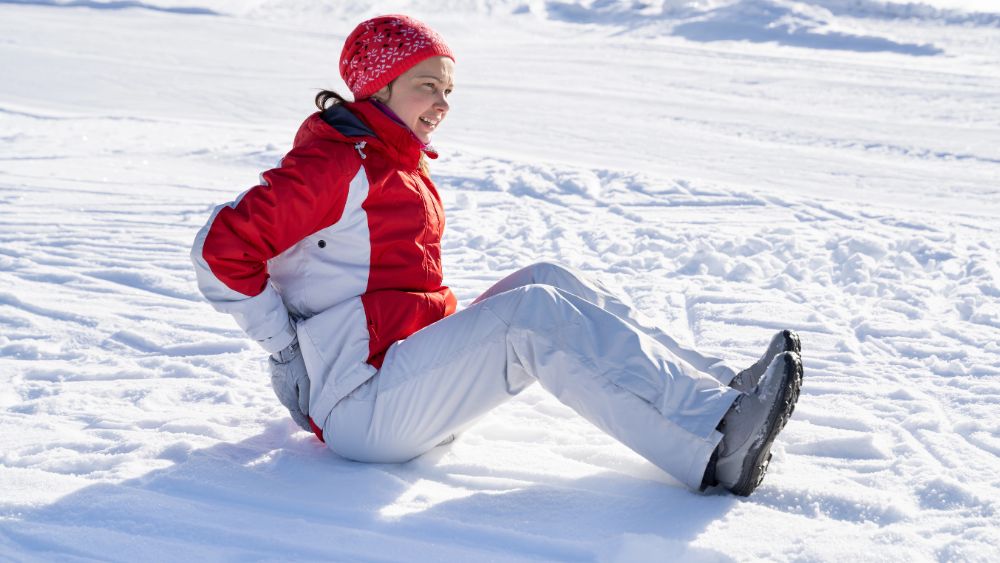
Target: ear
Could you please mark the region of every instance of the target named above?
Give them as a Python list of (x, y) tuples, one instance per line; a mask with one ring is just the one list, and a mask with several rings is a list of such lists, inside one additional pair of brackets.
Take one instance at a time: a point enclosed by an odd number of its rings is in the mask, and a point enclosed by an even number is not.
[(380, 102), (384, 104), (388, 102), (391, 96), (392, 88), (392, 82), (374, 93), (371, 97)]

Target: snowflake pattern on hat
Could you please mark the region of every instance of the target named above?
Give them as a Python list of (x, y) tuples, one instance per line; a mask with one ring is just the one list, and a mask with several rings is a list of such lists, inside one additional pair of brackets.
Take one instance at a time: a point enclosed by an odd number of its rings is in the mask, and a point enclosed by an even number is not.
[(346, 40), (340, 58), (340, 73), (356, 100), (369, 97), (414, 65), (431, 56), (446, 56), (454, 60), (453, 54), (440, 36), (426, 24), (404, 15), (378, 16), (359, 24)]

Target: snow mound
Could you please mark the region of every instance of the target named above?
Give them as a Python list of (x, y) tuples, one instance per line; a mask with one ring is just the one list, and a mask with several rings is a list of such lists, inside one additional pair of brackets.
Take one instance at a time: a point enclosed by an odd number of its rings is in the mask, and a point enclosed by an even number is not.
[(836, 20), (832, 12), (821, 5), (781, 0), (759, 0), (738, 2), (708, 11), (701, 15), (687, 19), (673, 28), (672, 34), (696, 41), (718, 41), (723, 40), (760, 42), (773, 42), (785, 45), (818, 49), (832, 49), (867, 52), (876, 51), (894, 52), (911, 55), (936, 55), (942, 53), (941, 49), (932, 45), (900, 42), (884, 37), (839, 31), (834, 27)]
[(836, 15), (866, 18), (936, 21), (952, 24), (973, 25), (992, 27), (1000, 24), (1000, 4), (991, 0), (971, 0), (965, 3), (958, 2), (938, 1), (913, 2), (877, 0), (805, 0), (811, 4), (821, 6)]

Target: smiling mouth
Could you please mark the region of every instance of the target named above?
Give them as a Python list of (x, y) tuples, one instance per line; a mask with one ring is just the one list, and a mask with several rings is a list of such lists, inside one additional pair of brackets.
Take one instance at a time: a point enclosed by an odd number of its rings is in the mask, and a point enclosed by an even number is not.
[(419, 121), (431, 128), (434, 128), (439, 124), (440, 120), (435, 120), (423, 117), (419, 117)]

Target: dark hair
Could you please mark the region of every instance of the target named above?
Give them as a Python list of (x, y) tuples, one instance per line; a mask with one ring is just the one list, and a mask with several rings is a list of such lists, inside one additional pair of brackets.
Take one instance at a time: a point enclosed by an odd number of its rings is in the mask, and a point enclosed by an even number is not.
[[(321, 111), (323, 111), (329, 107), (335, 105), (348, 102), (350, 102), (336, 92), (329, 90), (321, 90), (315, 97), (315, 106)], [(390, 99), (392, 94), (392, 89), (396, 79), (393, 79), (387, 86)], [(383, 99), (375, 98), (383, 103), (387, 102), (389, 98)]]
[[(347, 102), (348, 101), (339, 94), (333, 91), (327, 90), (321, 90), (315, 97), (315, 105), (320, 111), (324, 111), (327, 107)], [(334, 101), (330, 103), (332, 99)]]

